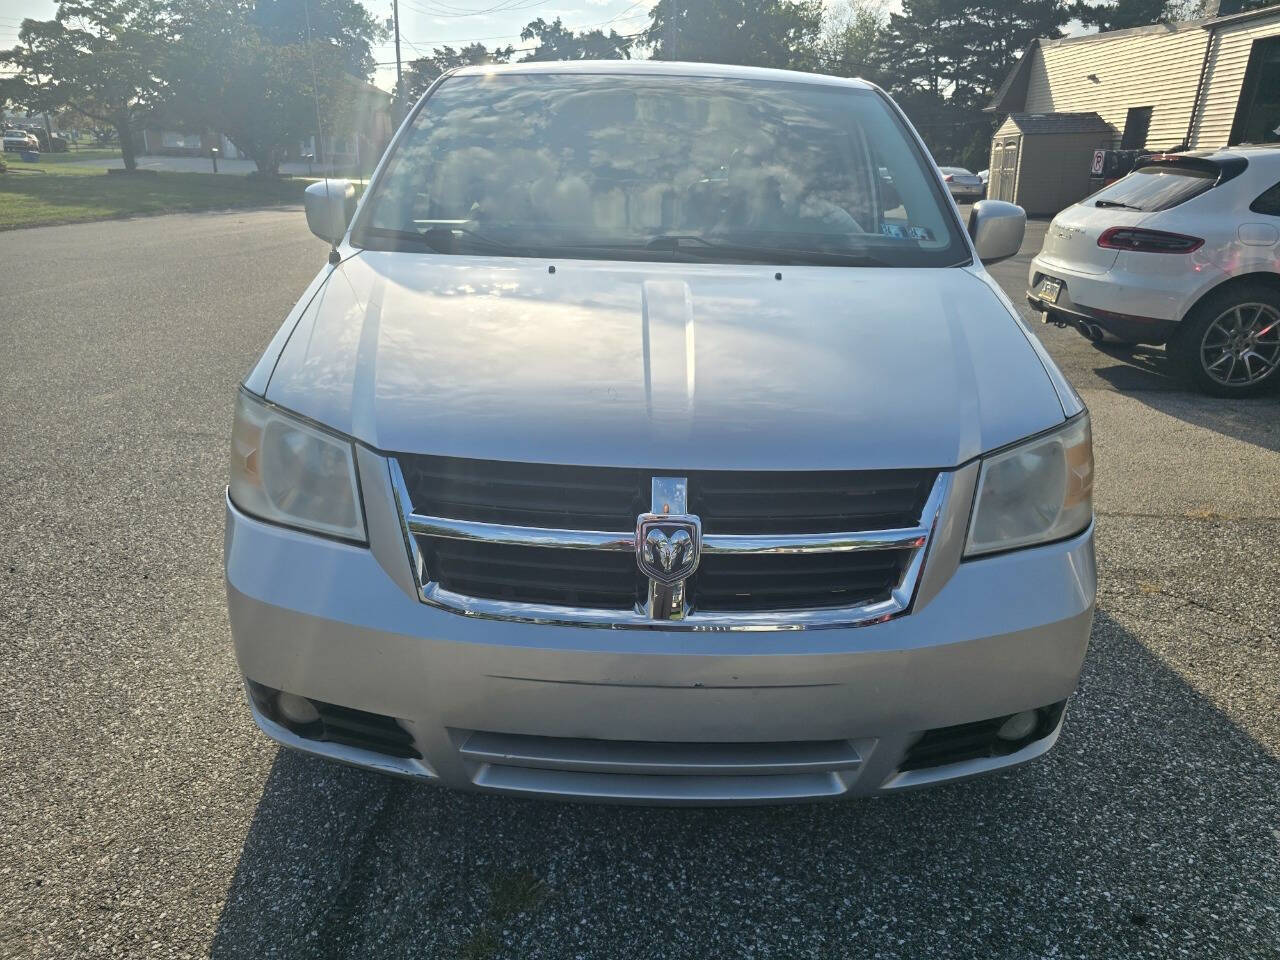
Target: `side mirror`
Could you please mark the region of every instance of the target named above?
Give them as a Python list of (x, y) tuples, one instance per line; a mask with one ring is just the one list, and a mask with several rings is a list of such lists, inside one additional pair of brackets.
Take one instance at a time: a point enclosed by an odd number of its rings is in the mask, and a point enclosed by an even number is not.
[(998, 200), (980, 200), (973, 205), (968, 222), (968, 230), (981, 262), (990, 263), (1011, 257), (1018, 253), (1025, 234), (1026, 214), (1021, 206)]
[(356, 206), (355, 186), (349, 181), (330, 179), (309, 185), (304, 191), (304, 204), (308, 226), (316, 236), (332, 244), (337, 244), (345, 234)]
[(882, 178), (880, 182), (881, 208), (885, 211), (892, 211), (903, 205), (899, 192), (892, 181)]

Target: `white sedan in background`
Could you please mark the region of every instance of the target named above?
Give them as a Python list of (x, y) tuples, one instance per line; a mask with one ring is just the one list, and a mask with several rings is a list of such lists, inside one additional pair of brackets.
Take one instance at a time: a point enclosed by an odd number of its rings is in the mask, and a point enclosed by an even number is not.
[(1242, 146), (1217, 151), (1156, 156), (1146, 161), (1132, 173), (1058, 215), (1049, 225), (1042, 250), (1029, 267), (1028, 302), (1050, 321), (1072, 325), (1093, 341), (1110, 339), (1133, 343), (1166, 344), (1171, 358), (1198, 389), (1219, 396), (1249, 396), (1280, 386), (1280, 215), (1280, 147)]
[(979, 176), (962, 167), (944, 166), (939, 168), (948, 189), (957, 202), (971, 202), (981, 198), (984, 194), (985, 188)]

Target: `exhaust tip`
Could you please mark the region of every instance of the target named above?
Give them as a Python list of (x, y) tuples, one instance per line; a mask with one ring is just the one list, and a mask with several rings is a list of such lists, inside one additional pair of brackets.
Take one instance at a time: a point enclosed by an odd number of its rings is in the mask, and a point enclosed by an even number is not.
[(1082, 320), (1078, 320), (1075, 326), (1078, 332), (1087, 339), (1093, 342), (1101, 342), (1105, 336), (1104, 332), (1099, 325)]

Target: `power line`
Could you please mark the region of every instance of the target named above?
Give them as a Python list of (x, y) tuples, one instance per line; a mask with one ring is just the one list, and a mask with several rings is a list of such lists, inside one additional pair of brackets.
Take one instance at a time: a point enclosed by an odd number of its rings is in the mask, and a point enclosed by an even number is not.
[[(649, 13), (638, 14), (627, 17), (624, 13), (645, 1), (638, 0), (620, 14), (611, 19), (592, 24), (587, 24), (576, 26), (566, 26), (565, 29), (574, 32), (585, 32), (615, 23), (631, 21), (647, 18)], [(418, 42), (425, 46), (431, 44), (453, 45), (494, 40), (510, 39), (513, 35), (507, 32), (506, 34), (462, 39), (457, 37), (433, 41), (422, 40)], [(644, 30), (633, 34), (621, 35), (625, 39), (631, 39), (643, 35)], [(402, 36), (401, 40), (418, 50), (418, 45)], [(385, 48), (391, 45), (386, 42), (372, 45), (377, 48)], [(537, 47), (520, 48), (516, 52), (527, 52)], [(378, 65), (394, 64), (394, 61), (389, 61)]]
[[(529, 47), (512, 48), (508, 53), (513, 54), (537, 51), (541, 47), (537, 46), (527, 46)], [(647, 31), (640, 31), (640, 32), (629, 34), (619, 34), (618, 38), (624, 40), (630, 40), (639, 38), (645, 36)], [(394, 66), (395, 62), (393, 59), (388, 61), (375, 61), (373, 66)], [(409, 45), (424, 58), (420, 49), (414, 44), (410, 43)], [(448, 41), (445, 45), (465, 42), (463, 41)]]
[(491, 7), (475, 10), (462, 10), (462, 8), (451, 8), (461, 12), (449, 12), (449, 7), (442, 10), (433, 10), (410, 0), (405, 0), (407, 6), (416, 11), (425, 15), (440, 18), (464, 18), (472, 16), (485, 16), (500, 12), (505, 13), (534, 8), (550, 2), (550, 0), (514, 0), (510, 3), (500, 3)]

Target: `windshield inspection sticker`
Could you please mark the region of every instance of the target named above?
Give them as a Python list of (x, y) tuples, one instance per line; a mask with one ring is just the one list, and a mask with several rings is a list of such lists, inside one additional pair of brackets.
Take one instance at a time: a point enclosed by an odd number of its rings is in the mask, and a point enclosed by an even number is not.
[(935, 237), (928, 227), (913, 225), (905, 225), (886, 222), (882, 224), (881, 233), (886, 236), (901, 239), (910, 239), (928, 241), (932, 241)]

